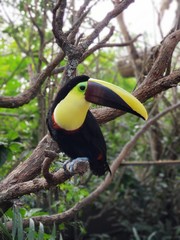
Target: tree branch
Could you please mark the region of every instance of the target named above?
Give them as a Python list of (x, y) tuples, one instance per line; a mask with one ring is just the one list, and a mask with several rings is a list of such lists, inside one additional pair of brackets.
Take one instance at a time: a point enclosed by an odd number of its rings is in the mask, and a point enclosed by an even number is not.
[[(112, 35), (114, 31), (114, 27), (111, 27), (109, 32), (107, 36), (101, 41), (96, 45), (85, 52), (81, 58), (79, 62), (80, 63), (81, 63), (90, 55), (94, 52), (102, 48), (109, 47), (122, 47), (130, 45), (131, 43), (136, 41), (141, 35), (141, 34), (138, 35), (129, 42), (119, 43), (106, 43)], [(54, 69), (51, 74), (53, 75), (54, 74), (62, 73), (64, 71), (65, 67), (61, 67)]]
[[(132, 138), (123, 148), (121, 152), (118, 156), (113, 162), (111, 166), (111, 170), (112, 174), (108, 174), (103, 182), (87, 197), (75, 204), (73, 207), (66, 211), (60, 214), (56, 214), (49, 216), (40, 216), (34, 217), (32, 218), (37, 226), (40, 222), (44, 225), (51, 225), (55, 223), (59, 223), (64, 222), (72, 218), (78, 212), (83, 208), (89, 204), (101, 194), (111, 183), (113, 179), (115, 173), (118, 168), (124, 159), (127, 158), (130, 153), (132, 149), (135, 145), (138, 139), (147, 131), (149, 127), (162, 117), (168, 113), (180, 107), (180, 102), (178, 102), (178, 103), (166, 109), (162, 112), (156, 115), (156, 116), (149, 120), (147, 122)], [(29, 219), (24, 219), (23, 222), (23, 226), (26, 227), (29, 225)], [(12, 229), (12, 222), (8, 222), (7, 225), (8, 229)]]
[(120, 1), (119, 5), (115, 6), (117, 7), (115, 8), (106, 15), (102, 21), (97, 24), (93, 32), (80, 44), (79, 48), (87, 49), (94, 40), (98, 37), (100, 32), (108, 25), (110, 21), (126, 9), (130, 4), (134, 2), (134, 0), (125, 0), (121, 2)]
[[(15, 184), (4, 190), (0, 192), (0, 204), (7, 201), (17, 198), (26, 194), (35, 193), (43, 189), (49, 189), (53, 186), (55, 186), (62, 183), (66, 181), (76, 174), (81, 174), (81, 175), (86, 172), (89, 167), (89, 165), (88, 161), (82, 162), (80, 162), (76, 161), (76, 163), (73, 167), (73, 173), (69, 173), (63, 169), (60, 169), (56, 172), (52, 174), (50, 179), (48, 175), (48, 182), (47, 179), (43, 177), (43, 178), (34, 179), (29, 181)], [(47, 159), (49, 159), (52, 163), (52, 159), (48, 158), (46, 158), (45, 160), (47, 164)], [(71, 163), (67, 163), (67, 170), (68, 168), (68, 164), (72, 164)], [(47, 173), (46, 171), (46, 175), (47, 177)]]
[(166, 37), (162, 43), (160, 50), (159, 55), (156, 60), (146, 78), (145, 83), (149, 83), (155, 81), (156, 81), (160, 78), (162, 78), (169, 63), (171, 59), (175, 48), (180, 41), (180, 30), (177, 30)]
[[(32, 154), (27, 160), (22, 163), (14, 170), (1, 182), (0, 187), (2, 190), (8, 186), (15, 183), (27, 181), (32, 179), (36, 177), (40, 173), (41, 169), (41, 165), (45, 158), (44, 151), (48, 148), (58, 153), (59, 149), (56, 144), (49, 136), (45, 136), (40, 142), (37, 147)], [(135, 92), (135, 96), (143, 102), (149, 98), (154, 96), (155, 94), (159, 93), (164, 90), (172, 87), (177, 84), (180, 80), (180, 71), (175, 71), (170, 75), (150, 84), (144, 85), (138, 88)], [(100, 108), (91, 110), (93, 114), (99, 123), (105, 123), (125, 113), (124, 112), (116, 110), (109, 108)], [(18, 176), (18, 180), (17, 177), (15, 177)]]
[(55, 58), (52, 62), (48, 64), (46, 68), (39, 74), (34, 78), (36, 79), (31, 82), (33, 82), (31, 86), (26, 90), (22, 93), (14, 97), (8, 96), (0, 96), (0, 107), (7, 108), (16, 108), (28, 103), (34, 98), (36, 97), (39, 90), (42, 84), (43, 84), (47, 77), (51, 75), (51, 73), (53, 70), (59, 63), (64, 57), (64, 53), (61, 51)]
[[(0, 189), (4, 190), (13, 185), (31, 180), (38, 176), (40, 174), (42, 162), (44, 161), (45, 157), (45, 150), (48, 148), (58, 153), (59, 149), (55, 143), (51, 140), (49, 136), (45, 136), (40, 142), (37, 147), (29, 158), (18, 166), (2, 181), (0, 185)], [(169, 75), (170, 76), (162, 77), (157, 81), (153, 81), (156, 79), (157, 74), (151, 74), (152, 77), (156, 77), (150, 81), (146, 80), (150, 79), (149, 74), (143, 83), (134, 93), (134, 94), (139, 100), (143, 102), (149, 98), (154, 96), (159, 93), (167, 89), (177, 85), (180, 80), (180, 71), (175, 71)], [(61, 52), (47, 67), (37, 78), (37, 82), (31, 87), (23, 93), (13, 98), (9, 97), (0, 97), (0, 106), (7, 107), (18, 107), (24, 104), (29, 102), (37, 93), (41, 85), (45, 81), (46, 77), (50, 75), (52, 70), (57, 66), (60, 60), (64, 57), (64, 53)], [(96, 27), (92, 34), (83, 42), (86, 45), (80, 45), (86, 48), (94, 40), (95, 36), (98, 36), (99, 31), (102, 30), (111, 19), (114, 16), (119, 13), (117, 10), (120, 11), (124, 10), (128, 5), (134, 1), (123, 1), (117, 8), (113, 10), (104, 18), (104, 22), (100, 22)], [(111, 120), (118, 116), (123, 115), (122, 111), (119, 111), (107, 108), (103, 108), (92, 111), (99, 123), (103, 123)], [(159, 55), (159, 59), (163, 60), (169, 52), (163, 50), (163, 44), (166, 48), (167, 41), (163, 41), (161, 49)], [(176, 39), (176, 44), (174, 43), (172, 49), (167, 47), (167, 50), (173, 51), (177, 43)], [(154, 64), (153, 69), (156, 71), (156, 66), (159, 60)], [(12, 203), (9, 204), (12, 205)]]
[[(82, 57), (80, 62), (83, 62), (85, 59), (86, 58), (94, 52), (102, 48), (109, 47), (121, 47), (128, 46), (130, 45), (138, 39), (138, 38), (142, 35), (140, 34), (138, 35), (130, 41), (129, 42), (119, 43), (104, 43), (106, 42), (102, 40), (101, 42), (96, 45), (85, 52)], [(112, 36), (113, 32), (112, 31), (111, 33), (112, 29), (109, 34), (107, 35)]]
[[(147, 84), (145, 80), (133, 93), (133, 95), (137, 97), (141, 102), (144, 102), (152, 97), (156, 96), (157, 94), (161, 93), (161, 92), (173, 87), (176, 87), (180, 81), (180, 71), (178, 70), (171, 73), (171, 74), (158, 80), (159, 81), (149, 82)], [(92, 112), (100, 124), (105, 123), (114, 119), (126, 113), (123, 113), (125, 112), (119, 110), (113, 109), (106, 107), (101, 107), (103, 108), (93, 109), (92, 108)]]
[(171, 165), (178, 165), (180, 164), (180, 160), (159, 160), (157, 161), (150, 161), (134, 162), (136, 161), (130, 162), (125, 162), (121, 163), (121, 166), (125, 166), (123, 167), (130, 166), (146, 166), (144, 167), (151, 166), (156, 166)]

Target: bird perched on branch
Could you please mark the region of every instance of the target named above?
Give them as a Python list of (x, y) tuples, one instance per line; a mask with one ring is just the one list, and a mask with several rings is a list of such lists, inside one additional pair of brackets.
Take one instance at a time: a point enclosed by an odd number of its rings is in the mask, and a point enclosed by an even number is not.
[(91, 103), (110, 107), (128, 112), (146, 120), (148, 116), (145, 108), (139, 100), (129, 93), (121, 88), (110, 83), (104, 81), (91, 78), (85, 75), (81, 75), (74, 78), (63, 87), (58, 93), (49, 111), (47, 118), (47, 125), (52, 138), (57, 142), (60, 148), (65, 154), (71, 158), (72, 164), (74, 159), (87, 159), (89, 162), (90, 168), (93, 174), (100, 176), (105, 174), (106, 170), (110, 172), (110, 169), (106, 159), (106, 144), (99, 126), (95, 118), (89, 110)]

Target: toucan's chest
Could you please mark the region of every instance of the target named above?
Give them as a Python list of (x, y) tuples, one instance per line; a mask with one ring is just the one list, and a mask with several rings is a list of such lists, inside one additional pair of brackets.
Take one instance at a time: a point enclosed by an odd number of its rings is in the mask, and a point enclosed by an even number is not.
[(52, 137), (58, 144), (61, 150), (62, 151), (71, 158), (74, 159), (80, 157), (87, 157), (89, 160), (91, 169), (95, 175), (103, 175), (108, 168), (106, 161), (106, 144), (103, 136), (99, 126), (92, 114), (88, 111), (84, 122), (82, 126), (78, 129), (72, 131), (68, 131), (61, 128), (55, 123), (54, 119), (52, 114), (50, 112), (47, 122), (49, 130)]
[(67, 96), (58, 103), (55, 108), (53, 114), (54, 122), (60, 127), (65, 130), (69, 131), (73, 131), (80, 128), (83, 124), (85, 120), (87, 113), (88, 110), (90, 106), (90, 103), (89, 103), (85, 100), (83, 95), (79, 95), (73, 92), (70, 92)]
[(48, 120), (48, 124), (50, 133), (52, 137), (58, 144), (62, 151), (63, 151), (68, 155), (71, 157), (73, 155), (73, 157), (78, 157), (78, 153), (80, 156), (84, 156), (91, 155), (98, 152), (105, 152), (106, 155), (106, 144), (103, 136), (99, 126), (94, 118), (90, 112), (88, 111), (87, 115), (81, 127), (75, 130), (71, 130), (71, 131), (63, 129), (64, 128), (59, 127), (54, 120), (54, 116), (52, 114), (50, 119), (49, 117)]

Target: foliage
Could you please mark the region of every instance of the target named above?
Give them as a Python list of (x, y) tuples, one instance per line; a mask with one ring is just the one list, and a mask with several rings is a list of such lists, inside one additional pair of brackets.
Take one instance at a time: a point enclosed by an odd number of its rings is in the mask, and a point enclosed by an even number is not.
[[(88, 173), (79, 180), (74, 179), (48, 191), (44, 191), (21, 198), (22, 208), (16, 206), (4, 215), (0, 224), (0, 233), (4, 239), (40, 239), (72, 239), (105, 239), (160, 240), (178, 240), (180, 235), (179, 201), (180, 197), (178, 178), (179, 171), (178, 167), (129, 167), (120, 168), (112, 185), (91, 206), (77, 214), (73, 221), (48, 227), (41, 224), (36, 228), (32, 217), (43, 215), (63, 212), (88, 195), (103, 180)], [(46, 64), (39, 56), (39, 50), (44, 44), (43, 54), (49, 62), (57, 51), (49, 24), (51, 17), (51, 0), (45, 7), (44, 1), (15, 1), (12, 6), (8, 1), (3, 1), (10, 9), (15, 8), (19, 17), (19, 22), (1, 24), (2, 36), (0, 47), (0, 52), (3, 57), (0, 60), (0, 71), (1, 75), (0, 86), (0, 94), (6, 96), (15, 96), (31, 85), (33, 75), (40, 72)], [(43, 85), (37, 97), (29, 103), (17, 109), (0, 109), (0, 179), (4, 178), (12, 169), (27, 158), (40, 140), (47, 132), (45, 120), (49, 106), (60, 82), (61, 72), (58, 76), (54, 75)], [(98, 51), (87, 58), (78, 66), (77, 73), (81, 74), (85, 73), (94, 77), (115, 83), (131, 92), (136, 86), (135, 78), (124, 78), (119, 74), (114, 59), (118, 58), (114, 49)], [(124, 146), (143, 124), (142, 120), (127, 115), (101, 126), (108, 146), (108, 161), (112, 162)], [(155, 128), (159, 130), (155, 137), (160, 144), (160, 155), (158, 159), (179, 159), (179, 112), (177, 111), (160, 120)], [(151, 130), (140, 139), (128, 160), (135, 161), (154, 160), (150, 143), (152, 136)], [(176, 101), (178, 94), (175, 89), (168, 91), (161, 96), (163, 100), (149, 99), (146, 106), (153, 116), (153, 109), (156, 105), (158, 113), (171, 103)], [(32, 18), (26, 8), (28, 3), (39, 27), (45, 29), (44, 35), (46, 40), (41, 46), (40, 39), (36, 26), (32, 22)], [(22, 222), (26, 217), (30, 218), (28, 229), (23, 229)], [(11, 234), (6, 227), (6, 223), (10, 220), (14, 221)], [(46, 9), (48, 15), (44, 23), (41, 15)], [(56, 162), (53, 169), (59, 168), (60, 164)], [(61, 62), (61, 66), (65, 65), (67, 58)]]
[[(23, 208), (19, 208), (18, 206), (14, 206), (13, 210), (9, 210), (6, 214), (5, 226), (1, 222), (0, 225), (0, 234), (2, 234), (2, 239), (7, 239), (20, 240), (24, 239), (29, 240), (46, 240), (51, 239), (49, 240), (54, 240), (57, 238), (57, 234), (56, 227), (54, 224), (52, 228), (48, 228), (50, 233), (45, 233), (43, 224), (40, 221), (38, 228), (35, 228), (35, 224), (32, 218), (29, 219), (29, 226), (27, 229), (23, 229), (23, 218), (28, 216), (28, 217), (32, 217), (30, 215), (30, 211), (28, 212)], [(12, 235), (10, 235), (6, 226), (6, 224), (10, 218), (13, 222)], [(59, 239), (63, 239), (60, 233), (59, 234)]]

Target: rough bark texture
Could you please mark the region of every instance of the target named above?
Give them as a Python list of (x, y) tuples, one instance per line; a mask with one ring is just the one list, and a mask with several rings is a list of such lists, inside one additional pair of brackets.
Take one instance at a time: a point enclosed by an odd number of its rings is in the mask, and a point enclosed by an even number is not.
[[(118, 4), (113, 10), (108, 13), (102, 21), (97, 24), (91, 34), (79, 44), (75, 44), (75, 33), (81, 24), (89, 9), (86, 9), (86, 4), (89, 1), (85, 1), (78, 13), (80, 18), (74, 24), (72, 29), (68, 32), (64, 33), (62, 29), (64, 10), (66, 6), (66, 1), (58, 1), (53, 11), (53, 31), (61, 51), (52, 62), (47, 65), (46, 69), (36, 76), (32, 86), (21, 94), (15, 97), (0, 97), (0, 107), (13, 108), (21, 106), (32, 100), (37, 94), (40, 87), (49, 75), (50, 76), (53, 72), (64, 71), (62, 85), (75, 75), (76, 68), (80, 62), (108, 41), (114, 29), (111, 29), (106, 38), (99, 43), (96, 48), (88, 48), (99, 35), (99, 34), (109, 22), (129, 6), (134, 0), (126, 0)], [(32, 153), (30, 157), (16, 167), (0, 184), (1, 193), (0, 194), (0, 207), (4, 212), (13, 204), (12, 200), (17, 197), (46, 188), (52, 187), (46, 179), (36, 179), (41, 173), (42, 165), (46, 157), (46, 150), (51, 150), (58, 154), (59, 150), (55, 142), (47, 134), (39, 143)], [(133, 93), (141, 102), (143, 102), (170, 88), (177, 86), (180, 81), (180, 69), (167, 74), (167, 70), (172, 57), (173, 52), (180, 40), (180, 30), (177, 30), (166, 37), (161, 44), (158, 56), (146, 78)], [(40, 221), (46, 225), (55, 222), (62, 222), (72, 217), (75, 213), (95, 199), (101, 192), (105, 190), (112, 180), (112, 176), (108, 175), (105, 180), (99, 186), (88, 198), (86, 198), (64, 213), (51, 216), (33, 218), (36, 224)], [(123, 114), (122, 111), (115, 110), (108, 108), (99, 108), (92, 111), (98, 122), (103, 123), (110, 121)], [(143, 132), (137, 133), (131, 142), (125, 146), (122, 152), (111, 167), (113, 175), (122, 161), (127, 155), (132, 147)], [(73, 176), (65, 174), (64, 170), (60, 170), (52, 176), (53, 185), (63, 182)], [(66, 55), (69, 63), (62, 69), (55, 68), (61, 60)], [(86, 164), (77, 168), (77, 173), (82, 172), (82, 168), (87, 168)], [(146, 129), (162, 115), (158, 115), (159, 116), (149, 123), (147, 123)], [(27, 226), (29, 220), (25, 220), (23, 225)], [(50, 178), (51, 174), (46, 172)], [(178, 105), (168, 111), (178, 107)], [(9, 223), (9, 228), (13, 224)], [(85, 8), (87, 12), (83, 13)]]

